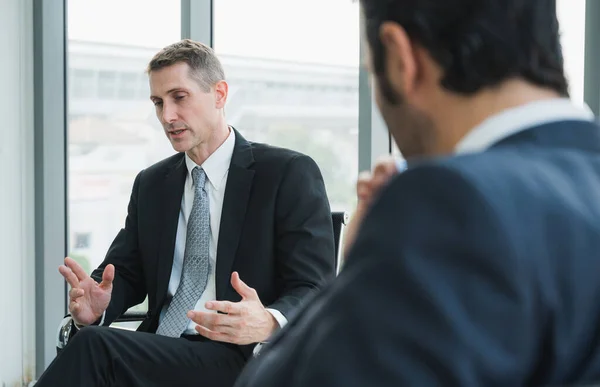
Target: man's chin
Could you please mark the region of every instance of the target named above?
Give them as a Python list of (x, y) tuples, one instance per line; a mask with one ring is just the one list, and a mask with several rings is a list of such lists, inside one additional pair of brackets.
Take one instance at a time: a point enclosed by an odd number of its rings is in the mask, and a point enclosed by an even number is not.
[(179, 153), (183, 152), (187, 152), (190, 150), (191, 146), (185, 142), (179, 142), (171, 141), (171, 144), (174, 150)]

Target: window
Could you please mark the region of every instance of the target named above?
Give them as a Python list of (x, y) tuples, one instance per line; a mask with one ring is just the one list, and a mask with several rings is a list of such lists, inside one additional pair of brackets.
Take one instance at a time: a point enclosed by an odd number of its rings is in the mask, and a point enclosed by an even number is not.
[[(317, 162), (324, 177), (332, 209), (352, 211), (355, 200), (355, 184), (358, 168), (358, 84), (359, 62), (359, 3), (346, 0), (307, 0), (299, 2), (287, 2), (279, 0), (214, 0), (214, 48), (224, 64), (226, 74), (236, 74), (229, 80), (231, 91), (227, 108), (228, 121), (239, 130), (248, 140), (268, 143), (293, 149), (309, 155)], [(275, 18), (265, 16), (274, 14), (279, 16)]]
[(98, 98), (108, 100), (114, 99), (116, 95), (117, 84), (117, 75), (115, 71), (100, 70), (98, 74), (98, 88), (99, 92)]
[[(101, 263), (110, 244), (124, 223), (128, 201), (135, 176), (141, 169), (173, 153), (154, 114), (154, 108), (150, 100), (144, 70), (151, 57), (161, 48), (180, 39), (180, 1), (170, 2), (167, 8), (162, 0), (68, 0), (68, 58), (70, 81), (68, 134), (69, 144), (68, 174), (69, 188), (69, 225), (71, 230), (87, 230), (95, 236), (87, 252), (92, 270)], [(68, 233), (76, 239), (69, 244), (78, 249), (81, 241), (86, 243), (85, 234)], [(143, 9), (143, 18), (130, 18)]]
[(89, 233), (75, 233), (74, 238), (74, 249), (86, 249), (90, 247), (90, 242), (91, 234)]
[[(140, 71), (139, 73), (131, 72), (124, 72), (120, 73), (120, 79), (118, 87), (118, 95), (119, 99), (128, 100), (135, 100), (139, 94), (138, 90), (140, 89), (141, 78), (142, 72)], [(146, 93), (146, 98), (148, 95)]]
[(87, 69), (78, 69), (74, 68), (76, 69), (71, 69), (70, 79), (69, 80), (71, 88), (71, 95), (75, 98), (92, 98), (95, 94), (97, 82), (96, 79), (96, 74), (93, 70)]
[[(147, 63), (159, 49), (180, 39), (181, 10), (179, 1), (170, 1), (166, 7), (163, 0), (68, 0), (68, 60), (69, 68), (68, 155), (69, 234), (72, 238), (70, 256), (75, 259), (89, 272), (101, 263), (111, 243), (124, 223), (131, 189), (135, 176), (140, 170), (173, 153), (154, 114), (154, 107), (149, 99), (149, 90), (144, 73)], [(142, 304), (135, 309), (144, 311), (146, 306)], [(131, 17), (139, 14), (143, 10), (143, 17)], [(73, 230), (87, 230), (81, 234)]]
[(560, 25), (561, 33), (561, 41), (564, 59), (565, 69), (570, 85), (570, 91), (572, 99), (578, 103), (583, 103), (584, 99), (583, 91), (584, 79), (584, 63), (585, 41), (585, 16), (586, 0), (557, 0), (557, 14)]

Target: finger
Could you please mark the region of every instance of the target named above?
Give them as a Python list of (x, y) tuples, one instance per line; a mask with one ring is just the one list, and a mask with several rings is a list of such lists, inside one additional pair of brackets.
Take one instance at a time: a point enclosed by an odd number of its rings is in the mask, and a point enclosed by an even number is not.
[(232, 272), (231, 283), (236, 292), (240, 295), (245, 299), (254, 299), (258, 300), (257, 294), (255, 290), (244, 283), (240, 278), (238, 272)]
[(357, 196), (359, 200), (364, 200), (369, 198), (371, 194), (372, 190), (370, 184), (367, 182), (358, 182), (357, 185)]
[(374, 171), (372, 180), (370, 182), (371, 196), (376, 195), (381, 189), (384, 185), (388, 184), (391, 179), (397, 174), (399, 173), (396, 166), (396, 163), (393, 161), (387, 164), (382, 164), (378, 165)]
[(77, 277), (70, 268), (64, 265), (60, 265), (58, 270), (61, 275), (62, 275), (72, 288), (80, 287), (79, 286), (79, 280)]
[(204, 326), (198, 325), (200, 326), (211, 331), (212, 332), (217, 334), (221, 334), (229, 337), (230, 339), (239, 335), (239, 329), (237, 328), (232, 327), (228, 326), (217, 326), (213, 328), (208, 328)]
[(242, 308), (238, 303), (234, 303), (229, 301), (210, 301), (205, 304), (206, 309), (220, 312), (230, 314), (241, 314)]
[(372, 179), (372, 175), (371, 173), (367, 171), (364, 171), (358, 174), (357, 182), (368, 182)]
[(69, 257), (65, 257), (65, 265), (70, 268), (80, 281), (82, 281), (88, 277), (90, 277), (89, 276), (81, 266), (74, 260)]
[(373, 171), (373, 180), (386, 179), (386, 181), (389, 177), (397, 173), (397, 165), (396, 161), (392, 158), (393, 159), (387, 159), (381, 162), (376, 165)]
[(71, 301), (69, 305), (69, 310), (71, 314), (76, 314), (79, 310), (80, 309), (80, 305), (79, 303), (75, 301)]
[(220, 326), (233, 326), (239, 319), (233, 317), (228, 315), (220, 314), (210, 312), (188, 311), (187, 317), (197, 324), (198, 324), (213, 330)]
[(223, 333), (213, 331), (201, 325), (196, 325), (195, 330), (201, 335), (211, 340), (216, 341), (224, 342), (233, 343), (235, 344), (230, 337), (230, 336)]
[(375, 163), (374, 164), (376, 169), (379, 166), (383, 166), (395, 163), (396, 159), (395, 157), (390, 155), (391, 154), (386, 154), (378, 157)]
[(84, 289), (80, 288), (72, 288), (69, 292), (69, 296), (72, 301), (74, 301), (84, 295)]
[(115, 274), (115, 270), (114, 265), (110, 264), (105, 267), (102, 278), (102, 282), (98, 285), (104, 289), (109, 289), (112, 287), (112, 283), (114, 279)]

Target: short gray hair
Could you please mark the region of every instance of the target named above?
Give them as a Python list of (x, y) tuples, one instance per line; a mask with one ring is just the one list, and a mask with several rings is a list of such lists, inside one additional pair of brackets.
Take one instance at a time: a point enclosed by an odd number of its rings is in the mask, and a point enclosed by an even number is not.
[(190, 68), (191, 75), (198, 81), (202, 89), (207, 92), (218, 82), (225, 79), (224, 71), (221, 63), (212, 48), (202, 43), (188, 39), (185, 39), (172, 44), (164, 48), (155, 55), (149, 63), (146, 71), (149, 73), (181, 62), (187, 63)]

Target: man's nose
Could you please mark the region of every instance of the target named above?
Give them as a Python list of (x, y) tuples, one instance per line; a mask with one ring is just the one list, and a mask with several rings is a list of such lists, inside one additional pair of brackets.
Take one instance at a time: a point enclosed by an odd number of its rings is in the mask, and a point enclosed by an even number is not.
[(175, 106), (169, 105), (171, 104), (164, 103), (163, 106), (162, 114), (162, 118), (163, 122), (168, 123), (172, 123), (176, 121), (177, 121), (177, 115)]

